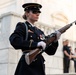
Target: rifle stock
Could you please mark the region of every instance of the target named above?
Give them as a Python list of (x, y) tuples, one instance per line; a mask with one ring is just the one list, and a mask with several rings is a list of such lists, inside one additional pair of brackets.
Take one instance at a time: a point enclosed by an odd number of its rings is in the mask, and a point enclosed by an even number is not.
[(28, 64), (32, 63), (33, 60), (34, 62), (35, 57), (42, 51), (38, 48), (36, 48), (36, 49), (29, 52), (30, 53), (25, 54), (25, 59), (27, 64), (30, 65)]
[[(36, 56), (41, 52), (41, 49), (38, 48), (34, 50), (32, 50), (28, 54), (25, 54), (25, 59), (27, 64), (30, 65), (30, 63), (32, 63), (33, 60), (36, 58)], [(47, 47), (50, 43), (54, 42), (56, 40), (56, 36), (51, 36), (48, 39), (44, 40), (45, 43), (46, 43)], [(63, 33), (72, 26), (72, 23), (75, 23), (75, 21), (70, 24), (67, 25), (61, 28), (58, 30), (61, 34)], [(27, 59), (29, 59), (27, 60)], [(29, 61), (28, 61), (29, 60)]]

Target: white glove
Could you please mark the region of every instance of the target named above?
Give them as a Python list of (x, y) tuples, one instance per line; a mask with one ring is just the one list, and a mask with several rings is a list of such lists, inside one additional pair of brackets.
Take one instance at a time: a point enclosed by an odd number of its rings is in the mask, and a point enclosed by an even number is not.
[(56, 32), (55, 30), (56, 36), (57, 39), (54, 41), (58, 41), (56, 40), (60, 39), (61, 33), (57, 30)]
[(38, 41), (37, 47), (40, 47), (41, 46), (43, 50), (46, 48), (46, 43), (42, 41), (40, 41), (39, 43)]

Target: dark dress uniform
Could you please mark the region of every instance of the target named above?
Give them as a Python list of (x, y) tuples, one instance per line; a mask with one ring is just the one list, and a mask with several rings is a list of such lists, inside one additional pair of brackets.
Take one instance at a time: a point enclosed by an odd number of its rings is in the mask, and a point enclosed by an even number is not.
[[(63, 63), (63, 68), (64, 68), (63, 72), (65, 73), (69, 73), (69, 69), (70, 61), (69, 57), (64, 54)], [(70, 56), (70, 51), (69, 46), (65, 45), (64, 47), (63, 45), (63, 54), (64, 52), (65, 50)]]
[(76, 59), (74, 59), (74, 64), (75, 74), (76, 72)]
[[(35, 27), (36, 28), (36, 32), (34, 29), (34, 27), (32, 27), (32, 25), (26, 21), (26, 23), (28, 27), (28, 37), (27, 41), (25, 40), (26, 34), (26, 29), (24, 23), (19, 22), (17, 25), (15, 30), (11, 35), (9, 39), (11, 44), (14, 48), (18, 50), (19, 49), (21, 49), (23, 53), (25, 50), (29, 50), (32, 49), (30, 50), (37, 48), (37, 44), (40, 40), (41, 42), (40, 35), (44, 34), (43, 31), (42, 31), (39, 29)], [(34, 60), (30, 65), (26, 65), (28, 64), (26, 63), (24, 55), (22, 55), (17, 66), (16, 70), (14, 75), (45, 75), (45, 66), (44, 61), (45, 61), (42, 55), (43, 54), (38, 54), (40, 55), (36, 56), (36, 60)], [(58, 42), (54, 42), (50, 45), (49, 46), (45, 51), (48, 55), (54, 55), (56, 51), (58, 46)], [(31, 47), (29, 47), (31, 38), (33, 41), (31, 45)]]

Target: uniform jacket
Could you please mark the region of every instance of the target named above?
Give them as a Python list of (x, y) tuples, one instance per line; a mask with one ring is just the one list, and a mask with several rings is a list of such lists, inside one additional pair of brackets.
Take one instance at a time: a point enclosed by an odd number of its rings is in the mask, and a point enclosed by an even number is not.
[(69, 58), (64, 52), (65, 51), (70, 55), (71, 52), (70, 51), (69, 46), (65, 45), (64, 47), (63, 45), (63, 50), (64, 58), (70, 59)]
[[(31, 24), (26, 21), (26, 23), (28, 27), (28, 38), (29, 39), (25, 40), (26, 34), (26, 29), (24, 23), (19, 22), (19, 24), (18, 22), (14, 31), (9, 38), (11, 44), (16, 50), (21, 49), (22, 51), (22, 52), (26, 50), (30, 50), (31, 49), (32, 50), (36, 48), (37, 48), (37, 44), (40, 40), (41, 42), (41, 35), (44, 34), (42, 30), (41, 32), (41, 30), (37, 28), (32, 26)], [(26, 64), (28, 63), (26, 63), (24, 55), (22, 55), (17, 66), (16, 70), (14, 75), (45, 75), (45, 66), (44, 61), (45, 61), (42, 55), (43, 54), (38, 54), (40, 55), (36, 56), (36, 60), (34, 61), (29, 65)], [(56, 51), (58, 46), (58, 42), (53, 42), (53, 43), (49, 45), (47, 49), (46, 48), (45, 53), (47, 53), (49, 55), (54, 55)], [(31, 44), (31, 48), (30, 45), (30, 40), (34, 40), (33, 41)]]

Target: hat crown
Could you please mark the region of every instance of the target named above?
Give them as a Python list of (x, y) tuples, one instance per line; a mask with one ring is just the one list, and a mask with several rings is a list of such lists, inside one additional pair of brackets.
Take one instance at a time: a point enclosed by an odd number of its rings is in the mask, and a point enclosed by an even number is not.
[(26, 10), (29, 10), (34, 9), (38, 9), (42, 8), (42, 5), (41, 5), (37, 3), (26, 3), (22, 5), (22, 6), (26, 12)]

